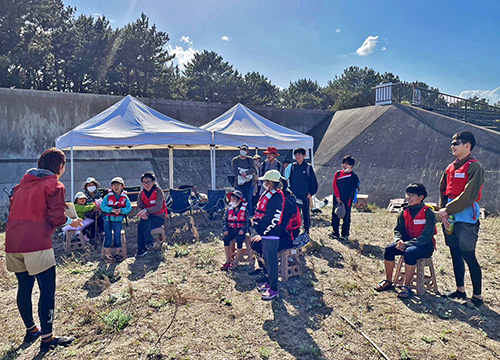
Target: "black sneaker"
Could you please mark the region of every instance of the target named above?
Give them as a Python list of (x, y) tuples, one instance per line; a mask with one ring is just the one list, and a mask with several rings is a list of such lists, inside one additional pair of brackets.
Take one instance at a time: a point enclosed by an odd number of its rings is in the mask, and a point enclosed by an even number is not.
[(248, 275), (258, 275), (262, 273), (263, 271), (263, 270), (259, 268), (254, 270), (253, 270), (249, 272), (248, 271)]
[(136, 256), (136, 258), (140, 258), (148, 254), (148, 250), (141, 250), (143, 251), (139, 251)]
[(456, 291), (449, 293), (445, 294), (444, 297), (454, 299), (461, 299), (465, 300), (467, 297), (465, 290), (464, 292), (463, 292), (456, 290)]
[(470, 299), (474, 306), (479, 307), (483, 305), (484, 304), (484, 300), (473, 296), (474, 297), (470, 297), (472, 298)]
[(339, 237), (339, 235), (335, 233), (332, 232), (331, 234), (330, 232), (328, 236), (333, 239), (338, 239)]
[(39, 338), (41, 334), (41, 330), (37, 327), (37, 331), (35, 332), (27, 331), (23, 341), (25, 343), (31, 343), (38, 339)]
[(74, 337), (69, 337), (63, 336), (57, 337), (59, 336), (54, 336), (56, 337), (52, 337), (50, 341), (42, 341), (40, 347), (41, 351), (47, 351), (53, 349), (54, 349), (58, 346), (67, 346), (71, 344), (75, 339)]

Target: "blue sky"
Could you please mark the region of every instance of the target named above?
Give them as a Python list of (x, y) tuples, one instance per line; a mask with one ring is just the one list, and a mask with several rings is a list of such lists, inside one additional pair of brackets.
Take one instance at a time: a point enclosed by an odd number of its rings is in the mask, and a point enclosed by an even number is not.
[(488, 97), (491, 103), (500, 100), (500, 1), (420, 1), (416, 2), (388, 0), (381, 1), (349, 0), (342, 1), (258, 0), (253, 1), (233, 0), (63, 0), (66, 5), (77, 7), (77, 13), (105, 15), (115, 28), (134, 21), (144, 12), (159, 29), (168, 33), (171, 39), (168, 44), (171, 51), (175, 52), (181, 65), (190, 59), (196, 51), (208, 50), (215, 51), (241, 72), (257, 71), (269, 78), (273, 84), (286, 88), (293, 81), (303, 78), (315, 79), (323, 86), (349, 66), (371, 67), (380, 72), (393, 72), (406, 81), (423, 81), (447, 93), (458, 95)]

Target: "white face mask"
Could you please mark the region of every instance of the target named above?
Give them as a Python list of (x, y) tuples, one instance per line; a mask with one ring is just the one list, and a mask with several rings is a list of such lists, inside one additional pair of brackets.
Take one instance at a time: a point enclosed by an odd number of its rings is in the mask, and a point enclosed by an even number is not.
[(229, 205), (234, 208), (235, 208), (239, 205), (235, 202), (230, 202)]
[(246, 150), (240, 150), (240, 155), (242, 156), (246, 156), (247, 152)]
[(96, 191), (96, 186), (90, 186), (86, 188), (88, 189), (87, 190), (92, 193)]

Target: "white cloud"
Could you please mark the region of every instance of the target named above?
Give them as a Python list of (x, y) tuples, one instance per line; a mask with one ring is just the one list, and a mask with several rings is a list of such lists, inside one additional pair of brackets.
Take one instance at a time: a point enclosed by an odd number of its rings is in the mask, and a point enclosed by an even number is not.
[(382, 51), (386, 51), (388, 49), (384, 46), (382, 49)]
[(221, 37), (221, 40), (228, 42), (233, 38), (229, 37), (231, 36), (225, 35)]
[(335, 32), (338, 33), (342, 32), (341, 31), (340, 27), (339, 29), (338, 27)]
[(461, 92), (459, 96), (463, 98), (468, 98), (476, 96), (480, 99), (485, 98), (489, 100), (489, 104), (493, 105), (495, 103), (500, 100), (500, 87), (495, 88), (497, 89), (491, 90), (466, 90)]
[(356, 50), (356, 54), (360, 56), (367, 56), (373, 52), (377, 44), (379, 36), (368, 36), (361, 46)]
[(190, 48), (184, 50), (182, 46), (178, 46), (172, 47), (174, 46), (168, 45), (168, 50), (171, 54), (175, 54), (174, 62), (179, 66), (180, 70), (184, 70), (188, 62), (190, 62), (199, 51), (193, 48), (194, 47), (188, 47)]
[(193, 44), (194, 43), (190, 40), (189, 36), (182, 36), (181, 38), (181, 42), (183, 42), (192, 46)]

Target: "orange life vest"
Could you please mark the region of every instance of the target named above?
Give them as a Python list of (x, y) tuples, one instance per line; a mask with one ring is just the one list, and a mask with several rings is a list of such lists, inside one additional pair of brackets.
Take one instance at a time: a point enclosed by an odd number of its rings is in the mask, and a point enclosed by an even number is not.
[[(144, 189), (141, 194), (141, 198), (146, 208), (149, 208), (155, 206), (158, 195), (158, 193), (159, 189), (157, 188), (152, 193), (150, 197), (148, 198), (144, 191)], [(151, 214), (152, 215), (168, 214), (168, 212), (165, 201), (164, 201), (162, 205), (161, 211)]]
[[(404, 216), (406, 231), (410, 238), (415, 238), (419, 237), (422, 233), (425, 227), (426, 223), (426, 211), (433, 211), (425, 204), (420, 211), (416, 215), (413, 219), (412, 217), (409, 208), (405, 208), (403, 216)], [(435, 249), (436, 247), (436, 242), (434, 236), (432, 238)], [(433, 235), (437, 235), (437, 230), (435, 226)]]
[[(120, 195), (119, 199), (116, 199), (115, 193), (111, 190), (109, 190), (108, 195), (108, 201), (107, 205), (110, 207), (115, 208), (125, 208), (126, 206), (126, 202), (127, 198), (126, 195), (126, 191), (122, 191)], [(117, 217), (118, 216), (125, 216), (122, 214), (106, 213), (107, 216)]]
[[(282, 210), (283, 210), (284, 209), (285, 201), (285, 197), (282, 191), (278, 189), (274, 189), (276, 190), (267, 191), (262, 194), (257, 204), (257, 206), (256, 213), (254, 217), (257, 221), (258, 220), (262, 219), (267, 211), (267, 208), (270, 200), (272, 196), (276, 193), (277, 193), (281, 196), (282, 202)], [(283, 211), (281, 211), (281, 216), (278, 224), (281, 224), (282, 219)]]
[(242, 228), (245, 226), (246, 222), (246, 209), (247, 203), (242, 203), (240, 208), (238, 212), (236, 213), (235, 214), (235, 209), (233, 207), (229, 207), (228, 210), (228, 215), (227, 219), (229, 227), (234, 229), (237, 228)]
[[(447, 184), (446, 189), (443, 195), (445, 195), (452, 199), (460, 195), (464, 190), (469, 180), (468, 170), (471, 163), (476, 162), (478, 160), (470, 158), (472, 159), (467, 160), (463, 165), (456, 169), (455, 168), (456, 161), (450, 164), (445, 171), (447, 175)], [(481, 186), (478, 197), (476, 201), (478, 201), (481, 199), (482, 191), (482, 186)]]

